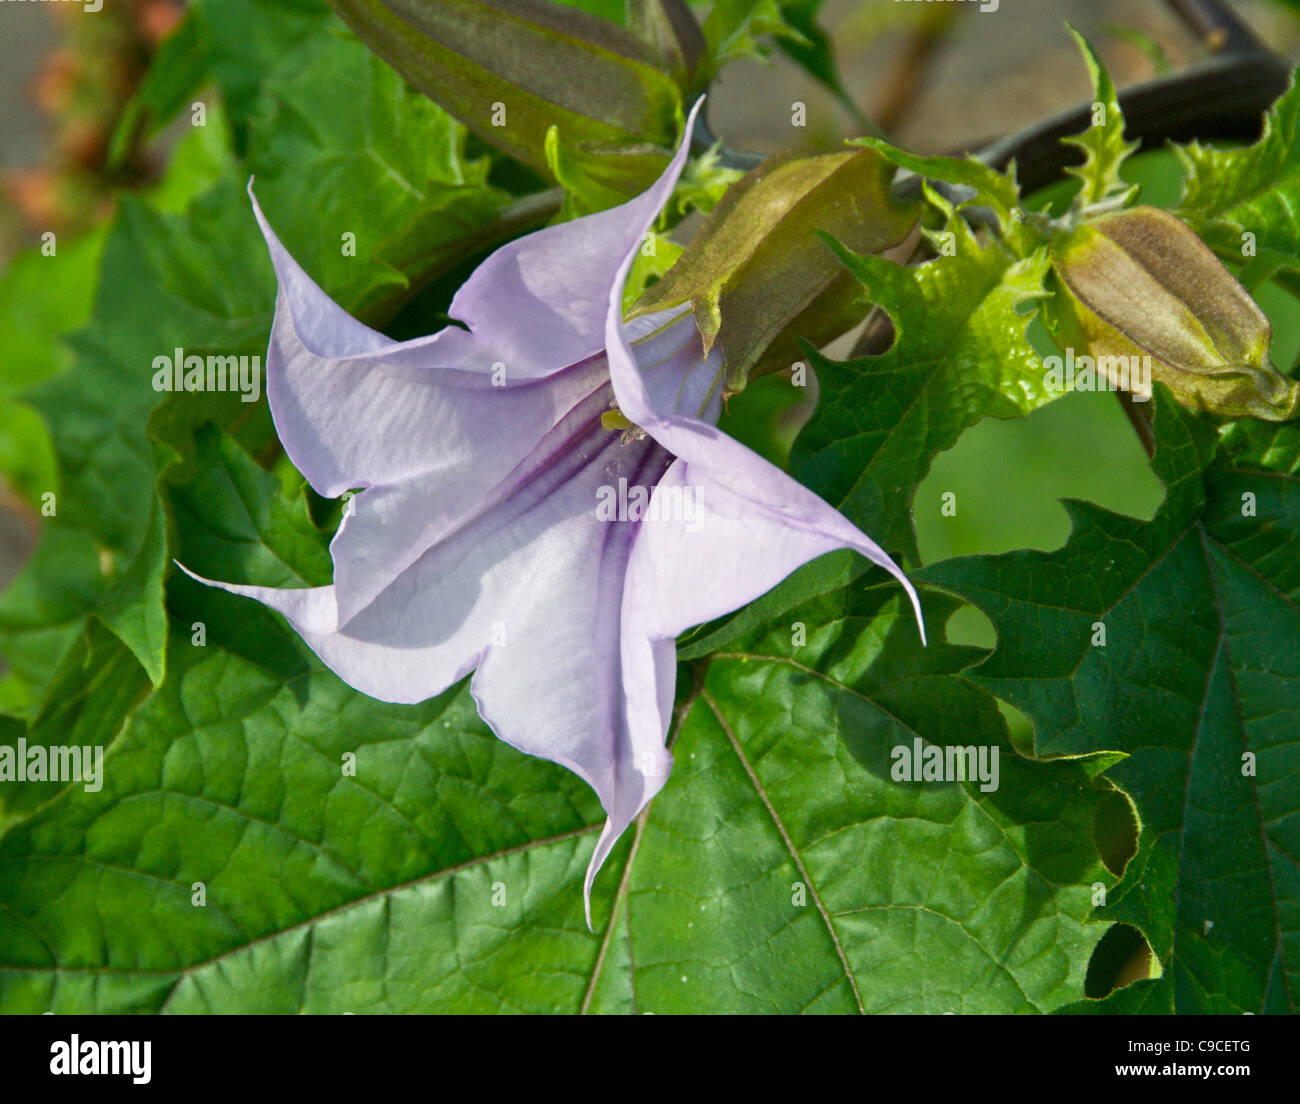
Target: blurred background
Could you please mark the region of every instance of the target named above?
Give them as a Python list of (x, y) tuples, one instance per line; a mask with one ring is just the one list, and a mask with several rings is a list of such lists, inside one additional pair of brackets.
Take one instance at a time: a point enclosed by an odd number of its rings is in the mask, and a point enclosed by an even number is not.
[[(827, 0), (819, 15), (835, 51), (847, 100), (900, 143), (923, 151), (946, 152), (972, 147), (1090, 98), (1088, 77), (1064, 25), (1070, 21), (1099, 47), (1120, 88), (1196, 61), (1206, 51), (1161, 0), (1001, 0), (997, 13), (981, 13), (975, 3), (902, 3), (895, 0)], [(112, 172), (105, 167), (113, 131), (160, 40), (178, 23), (184, 0), (108, 0), (93, 14), (76, 3), (0, 3), (0, 264), (50, 229), (62, 236), (90, 228), (112, 208), (114, 189), (141, 186), (157, 176), (166, 157), (167, 136), (130, 156)], [(1163, 494), (1112, 394), (1075, 394), (1015, 423), (985, 420), (938, 460), (915, 498), (922, 556), (927, 562), (953, 555), (1061, 545), (1069, 530), (1060, 497), (1086, 498), (1127, 513), (1149, 517)], [(712, 128), (734, 149), (770, 153), (795, 145), (832, 148), (861, 129), (859, 116), (778, 51), (767, 64), (740, 60), (727, 68), (711, 92)], [(1268, 43), (1288, 57), (1300, 56), (1300, 21), (1283, 0), (1241, 0), (1233, 6)], [(13, 575), (34, 544), (38, 520), (0, 489), (0, 584)], [(1299, 344), (1292, 300), (1278, 296), (1264, 305), (1275, 312), (1275, 362), (1291, 368)], [(1176, 196), (1177, 168), (1166, 154), (1142, 157), (1135, 170), (1151, 189)], [(974, 642), (991, 643), (991, 634), (973, 612), (963, 631)], [(791, 105), (807, 104), (807, 127), (791, 128)], [(581, 5), (606, 14), (623, 0), (579, 0)], [(956, 492), (957, 516), (940, 514), (941, 495)], [(751, 408), (779, 401), (756, 390)]]

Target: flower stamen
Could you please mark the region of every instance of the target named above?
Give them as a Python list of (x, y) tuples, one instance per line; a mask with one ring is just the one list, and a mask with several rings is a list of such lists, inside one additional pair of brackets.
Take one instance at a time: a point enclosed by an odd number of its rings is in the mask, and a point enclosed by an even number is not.
[(621, 412), (616, 403), (611, 403), (610, 408), (601, 415), (601, 424), (604, 429), (610, 431), (623, 430), (621, 444), (626, 445), (632, 442), (645, 440), (647, 436), (646, 431), (633, 423)]

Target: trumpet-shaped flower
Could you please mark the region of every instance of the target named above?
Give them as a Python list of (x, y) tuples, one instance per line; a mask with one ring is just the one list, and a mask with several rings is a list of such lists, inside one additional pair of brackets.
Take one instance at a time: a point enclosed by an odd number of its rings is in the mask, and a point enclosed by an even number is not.
[(331, 498), (359, 488), (332, 542), (333, 585), (296, 590), (214, 583), (279, 611), (328, 667), (353, 687), (377, 699), (411, 704), (436, 695), (473, 671), (470, 691), (492, 731), (519, 750), (565, 765), (593, 787), (608, 817), (583, 885), (589, 925), (591, 881), (619, 836), (665, 783), (673, 760), (665, 745), (675, 687), (675, 637), (685, 629), (734, 611), (768, 590), (798, 566), (837, 548), (853, 548), (897, 577), (921, 616), (915, 590), (885, 553), (831, 506), (716, 427), (722, 366), (716, 350), (708, 354), (688, 307), (624, 322), (622, 304), (627, 271), (685, 164), (685, 143), (651, 189), (620, 207), (536, 232), (498, 249), (479, 266), (452, 300), (450, 314), (465, 324), (397, 343), (354, 320), (323, 293), (283, 248), (253, 200), (280, 283), (267, 359), (267, 393), (277, 432), (289, 457), (319, 494)]

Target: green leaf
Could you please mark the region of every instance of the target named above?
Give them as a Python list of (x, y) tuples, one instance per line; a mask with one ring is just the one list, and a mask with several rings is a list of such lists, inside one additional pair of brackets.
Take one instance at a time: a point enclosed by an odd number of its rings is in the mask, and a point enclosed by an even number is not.
[[(259, 257), (257, 233), (248, 223), (238, 185), (231, 180), (197, 204), (191, 216), (166, 216), (125, 196), (105, 246), (100, 288), (91, 322), (69, 340), (77, 362), (28, 392), (28, 400), (47, 420), (63, 474), (54, 524), (85, 534), (98, 553), (90, 579), (77, 589), (96, 594), (92, 607), (132, 648), (155, 681), (161, 679), (166, 629), (162, 611), (162, 579), (167, 563), (162, 507), (153, 487), (160, 471), (145, 430), (146, 417), (162, 396), (153, 390), (154, 360), (182, 347), (187, 353), (254, 354), (261, 352), (273, 285), (264, 253)], [(241, 273), (239, 280), (225, 281), (225, 272)], [(149, 297), (139, 294), (141, 285), (153, 288)]]
[[(185, 297), (198, 292), (191, 274), (206, 272), (240, 236), (230, 223), (236, 207), (218, 203), (205, 233), (187, 233), (183, 219), (160, 216), (135, 201), (124, 199), (117, 219), (100, 243), (93, 239), (67, 256), (48, 259), (52, 277), (72, 283), (89, 255), (100, 263), (93, 312), (89, 322), (66, 341), (73, 354), (65, 358), (54, 341), (79, 312), (75, 293), (68, 314), (50, 326), (43, 355), (33, 348), (31, 363), (47, 365), (41, 379), (20, 371), (18, 382), (25, 402), (46, 420), (59, 468), (56, 496), (50, 504), (37, 554), (0, 604), (0, 646), (23, 687), (11, 686), (5, 695), (8, 708), (29, 709), (39, 705), (52, 672), (85, 616), (95, 612), (121, 635), (153, 678), (161, 680), (163, 651), (162, 578), (166, 562), (161, 507), (152, 489), (157, 471), (143, 422), (158, 397), (151, 387), (152, 359), (190, 341), (219, 349), (236, 335)], [(150, 282), (156, 290), (149, 298), (136, 291), (138, 279)], [(262, 330), (266, 318), (260, 308), (249, 338)], [(227, 251), (232, 272), (241, 267)], [(243, 279), (235, 290), (256, 285)]]
[[(1149, 523), (1118, 515), (1087, 503), (1069, 502), (1075, 531), (1061, 550), (953, 560), (923, 570), (921, 578), (956, 591), (989, 615), (998, 631), (998, 650), (966, 676), (1022, 710), (1034, 723), (1034, 751), (1044, 758), (1116, 749), (1129, 755), (1107, 775), (1135, 801), (1142, 825), (1137, 851), (1100, 917), (1132, 924), (1144, 932), (1165, 971), (1139, 998), (1148, 1006), (1176, 1012), (1294, 1012), (1297, 1006), (1300, 876), (1295, 740), (1300, 663), (1300, 581), (1294, 553), (1300, 531), (1300, 485), (1295, 476), (1215, 457), (1214, 431), (1181, 411), (1162, 388), (1157, 396), (1155, 470), (1166, 485), (1166, 501)], [(1115, 995), (1115, 1006), (1128, 1009), (1138, 995)]]
[(701, 27), (710, 52), (703, 71), (704, 80), (709, 80), (729, 62), (748, 57), (765, 57), (770, 49), (758, 41), (766, 35), (789, 38), (801, 44), (812, 45), (787, 20), (779, 0), (718, 0), (712, 6)]
[(1228, 258), (1254, 257), (1273, 266), (1300, 267), (1300, 229), (1293, 214), (1300, 202), (1300, 146), (1297, 142), (1297, 127), (1300, 122), (1300, 90), (1293, 75), (1289, 88), (1265, 115), (1261, 140), (1245, 148), (1221, 149), (1196, 143), (1175, 147), (1188, 176), (1176, 213), (1191, 225), (1209, 245)]
[(887, 549), (902, 549), (913, 561), (917, 558), (910, 499), (935, 454), (952, 447), (964, 429), (986, 416), (1019, 417), (1051, 400), (1040, 359), (1024, 335), (1030, 319), (1016, 308), (1041, 299), (1049, 262), (1044, 248), (1016, 261), (996, 240), (981, 245), (967, 224), (950, 211), (945, 232), (954, 253), (910, 268), (877, 257), (842, 254), (844, 262), (863, 284), (868, 298), (890, 313), (897, 336), (893, 347), (881, 356), (834, 363), (809, 350), (822, 389), (816, 413), (794, 445), (790, 466), (797, 477), (837, 506)]
[[(995, 703), (950, 677), (980, 653), (936, 641), (924, 650), (893, 588), (843, 590), (812, 600), (712, 657), (674, 742), (675, 772), (636, 834), (618, 905), (605, 932), (604, 967), (592, 988), (590, 1009), (665, 1012), (1009, 1012), (1053, 1009), (1079, 990), (1092, 946), (1103, 931), (1085, 923), (1092, 881), (1110, 882), (1092, 843), (1092, 818), (1105, 790), (1095, 788), (1082, 762), (1041, 765), (1015, 757)], [(927, 745), (998, 746), (1002, 775), (998, 790), (984, 794), (977, 783), (900, 783), (892, 778), (896, 749), (910, 750), (917, 739)], [(937, 625), (956, 607), (938, 594), (926, 597), (926, 612)], [(806, 627), (806, 643), (794, 644), (795, 623)]]
[(557, 126), (550, 126), (546, 132), (544, 148), (549, 174), (564, 188), (564, 201), (559, 215), (562, 220), (577, 218), (615, 206), (626, 199), (622, 193), (602, 183), (599, 177), (588, 171), (587, 160), (582, 153), (565, 142)]
[(201, 25), (203, 43), (210, 59), (211, 72), (236, 127), (237, 150), (242, 153), (246, 147), (243, 121), (249, 117), (262, 93), (262, 85), (268, 72), (283, 64), (300, 48), (323, 35), (333, 33), (338, 26), (324, 0), (195, 0), (192, 17)]
[(1074, 29), (1069, 29), (1083, 54), (1094, 88), (1094, 124), (1080, 136), (1063, 139), (1066, 144), (1076, 146), (1084, 152), (1085, 160), (1083, 166), (1067, 168), (1067, 172), (1081, 181), (1082, 187), (1076, 199), (1076, 205), (1083, 208), (1104, 201), (1118, 205), (1127, 204), (1137, 192), (1137, 186), (1125, 184), (1119, 172), (1124, 162), (1139, 147), (1137, 142), (1127, 143), (1124, 139), (1124, 119), (1114, 84), (1096, 52), (1088, 41)]
[(209, 76), (212, 64), (205, 26), (197, 10), (204, 5), (200, 4), (191, 8), (172, 31), (159, 43), (145, 75), (122, 113), (112, 139), (107, 161), (110, 167), (116, 168), (122, 165), (135, 141), (152, 139), (172, 119), (191, 104)]
[[(891, 163), (932, 181), (940, 181), (969, 189), (971, 194), (954, 205), (959, 212), (974, 207), (986, 207), (993, 215), (1003, 243), (1018, 259), (1027, 256), (1042, 243), (1044, 237), (1024, 221), (1014, 164), (1006, 173), (1001, 173), (973, 157), (962, 158), (918, 155), (877, 138), (869, 136), (851, 140), (849, 144), (863, 146), (877, 151)], [(952, 204), (927, 189), (927, 198), (950, 219)]]
[(156, 185), (140, 194), (153, 207), (161, 212), (180, 215), (185, 213), (193, 202), (227, 176), (239, 177), (241, 170), (233, 149), (233, 132), (229, 116), (220, 102), (206, 106), (205, 125), (193, 127), (177, 141), (165, 174)]
[(54, 253), (48, 257), (39, 246), (16, 256), (0, 276), (0, 345), (6, 352), (0, 363), (0, 399), (17, 394), (70, 365), (72, 356), (58, 341), (62, 336), (82, 326), (89, 319), (94, 300), (106, 232), (101, 226), (74, 240), (53, 242)]
[(57, 491), (58, 483), (57, 465), (49, 432), (40, 416), (28, 406), (11, 400), (0, 399), (0, 473), (33, 510), (39, 510), (42, 498), (47, 493)]
[(0, 680), (0, 713), (27, 718), (41, 706), (54, 675), (85, 626), (85, 617), (102, 592), (101, 561), (93, 542), (85, 533), (69, 526), (46, 523), (36, 553), (0, 597), (0, 650), (9, 669)]
[(438, 107), (408, 87), (393, 70), (366, 51), (351, 35), (329, 34), (313, 38), (270, 74), (249, 123), (248, 169), (262, 205), (294, 257), (349, 312), (361, 316), (465, 256), (466, 246), (481, 247), (480, 231), (503, 210), (511, 197), (486, 184), (488, 162), (467, 160), (463, 152), (465, 130)]
[(149, 690), (149, 680), (135, 656), (118, 638), (102, 627), (92, 625), (77, 639), (53, 673), (53, 688), (48, 704), (29, 726), (16, 725), (8, 739), (0, 729), (0, 742), (17, 749), (17, 739), (25, 739), (27, 746), (74, 746), (82, 749), (83, 774), (81, 780), (0, 781), (0, 835), (70, 786), (100, 784), (93, 777), (84, 749), (110, 745), (128, 714)]
[[(216, 646), (194, 647), (176, 630), (168, 684), (139, 709), (106, 755), (104, 789), (95, 795), (72, 787), (0, 840), (0, 884), (7, 907), (0, 915), (0, 1006), (7, 1010), (260, 1011), (548, 1010), (580, 1000), (584, 980), (572, 967), (591, 964), (596, 948), (583, 923), (579, 876), (594, 838), (598, 806), (576, 777), (511, 751), (485, 731), (463, 689), (415, 708), (382, 705), (353, 692), (317, 666), (288, 681)], [(506, 907), (492, 907), (493, 882), (507, 886)], [(516, 927), (525, 916), (545, 920), (522, 938)], [(342, 773), (348, 754), (357, 756), (355, 776)]]
[[(257, 579), (261, 585), (288, 587), (329, 585), (332, 567), (322, 536), (299, 504), (295, 507), (278, 496), (273, 478), (252, 462), (235, 441), (209, 424), (196, 433), (193, 457), (183, 474), (189, 477), (172, 488), (169, 495), (178, 531), (177, 559), (189, 569), (213, 579)], [(241, 601), (237, 607), (249, 613), (260, 607)]]

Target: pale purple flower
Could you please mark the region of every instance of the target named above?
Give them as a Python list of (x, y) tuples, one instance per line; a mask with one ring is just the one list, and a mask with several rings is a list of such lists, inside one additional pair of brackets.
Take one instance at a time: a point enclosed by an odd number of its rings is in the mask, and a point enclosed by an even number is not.
[[(591, 882), (616, 840), (665, 782), (673, 759), (665, 746), (675, 685), (675, 637), (686, 629), (736, 610), (771, 588), (797, 567), (836, 548), (854, 548), (901, 581), (920, 620), (917, 593), (889, 557), (837, 511), (771, 464), (716, 428), (722, 367), (716, 350), (707, 356), (689, 308), (624, 323), (621, 305), (628, 269), (684, 166), (686, 141), (661, 178), (645, 193), (618, 208), (538, 231), (496, 250), (452, 299), (451, 316), (464, 322), (419, 339), (396, 343), (351, 318), (324, 294), (286, 252), (257, 208), (280, 284), (267, 359), (267, 394), (277, 431), (289, 457), (319, 494), (332, 498), (361, 487), (332, 542), (333, 585), (300, 590), (214, 583), (280, 611), (326, 665), (356, 689), (381, 700), (411, 704), (433, 697), (474, 670), (470, 688), (483, 719), (509, 745), (568, 767), (593, 787), (608, 815), (583, 885), (589, 923)], [(631, 520), (607, 520), (610, 498), (632, 502)], [(639, 519), (637, 487), (648, 491), (651, 517)], [(608, 428), (613, 405), (635, 429)]]

